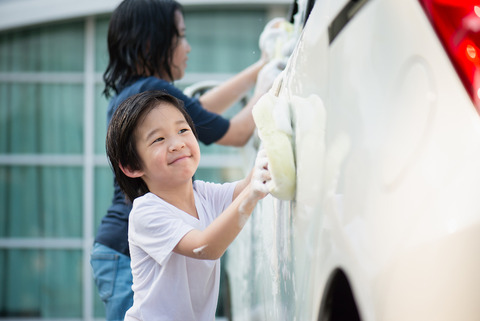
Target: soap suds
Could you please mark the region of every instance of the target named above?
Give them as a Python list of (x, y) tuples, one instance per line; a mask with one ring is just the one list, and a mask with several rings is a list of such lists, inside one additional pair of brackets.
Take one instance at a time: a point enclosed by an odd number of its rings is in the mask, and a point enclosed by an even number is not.
[(197, 255), (201, 255), (203, 251), (208, 245), (207, 243), (206, 245), (204, 245), (200, 247), (193, 250), (193, 253)]
[(239, 219), (238, 223), (240, 228), (243, 228), (247, 222), (250, 216), (250, 212), (249, 214), (245, 209), (245, 204), (242, 203), (239, 207), (238, 211), (239, 213)]

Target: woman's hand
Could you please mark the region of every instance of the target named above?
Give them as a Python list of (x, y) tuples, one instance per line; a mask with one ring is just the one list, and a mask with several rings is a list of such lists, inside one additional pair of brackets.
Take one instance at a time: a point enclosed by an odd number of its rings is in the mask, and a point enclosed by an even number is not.
[(277, 78), (285, 68), (285, 61), (278, 59), (274, 59), (264, 66), (260, 71), (257, 77), (257, 81), (254, 92), (254, 95), (259, 96), (263, 95), (271, 89), (274, 83)]
[(265, 26), (259, 38), (259, 46), (262, 53), (262, 58), (267, 59), (269, 61), (275, 58), (280, 58), (278, 57), (279, 52), (277, 52), (279, 49), (281, 44), (285, 43), (290, 37), (289, 31), (284, 27), (289, 22), (284, 18), (278, 17), (269, 21)]

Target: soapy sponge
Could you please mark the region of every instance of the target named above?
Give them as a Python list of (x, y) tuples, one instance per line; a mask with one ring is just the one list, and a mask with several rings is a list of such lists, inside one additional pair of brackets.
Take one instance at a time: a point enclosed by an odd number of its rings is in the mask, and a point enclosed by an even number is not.
[(287, 200), (292, 200), (295, 195), (296, 177), (294, 153), (293, 142), (293, 133), (291, 125), (290, 110), (287, 102), (283, 99), (274, 95), (270, 92), (266, 92), (259, 100), (254, 107), (252, 112), (254, 120), (258, 130), (258, 134), (261, 141), (266, 152), (269, 163), (268, 166), (272, 179), (269, 183), (268, 189), (271, 194), (278, 199)]
[(269, 60), (287, 58), (291, 53), (296, 40), (294, 36), (294, 27), (292, 23), (288, 22), (285, 18), (277, 17), (267, 23), (259, 38), (259, 46), (262, 52), (266, 54)]

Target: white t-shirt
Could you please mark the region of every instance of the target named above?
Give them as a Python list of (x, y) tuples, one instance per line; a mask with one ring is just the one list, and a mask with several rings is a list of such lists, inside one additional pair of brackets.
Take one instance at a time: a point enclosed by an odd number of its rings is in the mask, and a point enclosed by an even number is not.
[(231, 204), (234, 190), (236, 183), (217, 184), (200, 181), (194, 181), (194, 189), (195, 203), (199, 219), (192, 216), (166, 202), (152, 193), (148, 193), (134, 200), (132, 210), (129, 217), (129, 228), (128, 235), (133, 281), (134, 301), (133, 305), (126, 313), (125, 320), (161, 321), (214, 321), (219, 291), (220, 267), (220, 260), (202, 260), (190, 258), (173, 252), (174, 248), (187, 232), (193, 229), (203, 230), (220, 214)]

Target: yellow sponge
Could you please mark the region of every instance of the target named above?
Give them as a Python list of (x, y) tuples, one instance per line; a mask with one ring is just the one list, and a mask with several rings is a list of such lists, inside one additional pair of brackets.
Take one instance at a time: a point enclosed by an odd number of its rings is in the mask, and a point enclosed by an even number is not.
[(272, 179), (268, 187), (271, 194), (278, 199), (287, 200), (291, 200), (295, 197), (296, 176), (294, 155), (290, 111), (288, 104), (284, 99), (274, 96), (271, 92), (267, 92), (259, 100), (254, 107), (252, 112), (254, 120), (258, 130), (258, 134), (261, 140), (269, 161), (269, 169)]

